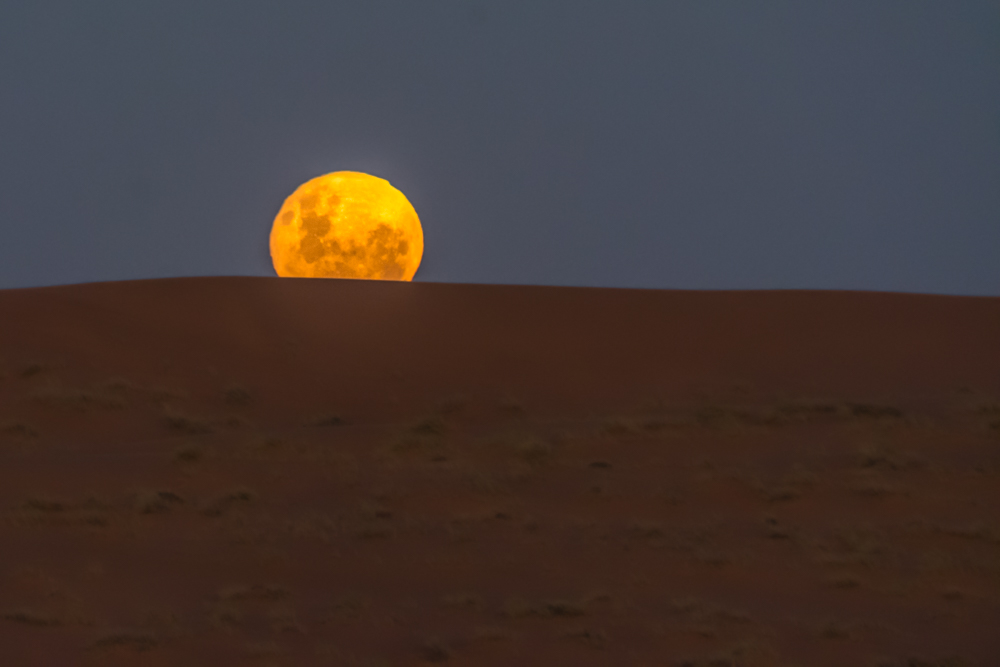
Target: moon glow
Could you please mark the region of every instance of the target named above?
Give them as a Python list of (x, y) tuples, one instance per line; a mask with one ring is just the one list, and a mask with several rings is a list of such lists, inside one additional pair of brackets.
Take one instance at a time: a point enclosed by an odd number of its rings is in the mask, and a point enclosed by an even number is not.
[(285, 201), (274, 221), (270, 236), (270, 253), (277, 275), (284, 277), (346, 278), (411, 281), (419, 266), (423, 251), (423, 236), (419, 218), (407, 198), (386, 180), (360, 172), (338, 171), (312, 179), (299, 187)]

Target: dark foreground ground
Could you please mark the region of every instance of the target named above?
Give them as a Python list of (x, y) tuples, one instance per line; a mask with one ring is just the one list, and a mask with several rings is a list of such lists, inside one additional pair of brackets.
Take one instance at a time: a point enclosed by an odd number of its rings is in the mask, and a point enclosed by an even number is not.
[(684, 292), (207, 277), (0, 291), (0, 665), (35, 665), (572, 665), (746, 667), (765, 665), (915, 667), (1000, 665), (1000, 299), (833, 292)]

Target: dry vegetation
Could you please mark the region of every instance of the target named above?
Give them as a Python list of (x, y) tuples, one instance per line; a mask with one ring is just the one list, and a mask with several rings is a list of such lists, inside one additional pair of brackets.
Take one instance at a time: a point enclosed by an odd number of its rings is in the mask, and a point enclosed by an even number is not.
[(344, 419), (339, 415), (335, 414), (326, 414), (312, 421), (312, 425), (321, 427), (338, 426), (345, 423)]
[(180, 433), (194, 435), (211, 433), (213, 429), (210, 423), (206, 420), (193, 416), (178, 408), (169, 405), (165, 405), (163, 411), (163, 420), (166, 426), (171, 430)]
[[(1000, 599), (1000, 524), (989, 521), (984, 504), (950, 521), (926, 519), (910, 507), (924, 490), (952, 482), (969, 467), (944, 465), (951, 453), (915, 425), (924, 416), (892, 405), (843, 401), (788, 401), (765, 405), (657, 405), (639, 413), (555, 423), (533, 422), (519, 402), (503, 404), (499, 418), (476, 422), (478, 405), (464, 394), (444, 398), (419, 420), (358, 430), (335, 413), (261, 431), (244, 418), (188, 409), (177, 391), (167, 398), (118, 379), (83, 389), (65, 389), (47, 369), (19, 375), (32, 386), (25, 396), (34, 406), (55, 411), (143, 410), (159, 433), (159, 467), (102, 496), (30, 494), (3, 509), (3, 526), (41, 530), (88, 527), (105, 535), (168, 535), (191, 516), (208, 530), (205, 544), (227, 544), (261, 567), (295, 578), (301, 549), (303, 568), (367, 568), (367, 559), (399, 568), (402, 554), (436, 545), (437, 556), (414, 555), (414, 567), (436, 577), (474, 557), (489, 563), (475, 572), (504, 569), (506, 548), (524, 558), (565, 559), (563, 595), (540, 595), (544, 587), (518, 587), (516, 577), (500, 587), (478, 574), (464, 574), (467, 585), (431, 591), (410, 608), (384, 589), (353, 581), (354, 594), (339, 585), (293, 597), (288, 586), (274, 584), (232, 585), (204, 597), (203, 614), (193, 620), (177, 610), (163, 610), (171, 624), (133, 624), (142, 630), (105, 629), (86, 647), (93, 651), (139, 653), (167, 650), (163, 629), (183, 624), (238, 637), (243, 657), (253, 661), (292, 660), (294, 641), (313, 641), (317, 655), (345, 656), (338, 644), (358, 629), (383, 634), (428, 616), (422, 627), (442, 627), (413, 641), (408, 656), (422, 663), (453, 663), (547, 638), (571, 655), (619, 656), (642, 626), (671, 665), (778, 665), (789, 624), (766, 609), (718, 602), (698, 593), (698, 584), (717, 576), (742, 583), (745, 599), (764, 599), (786, 574), (811, 594), (855, 610), (837, 617), (809, 617), (801, 622), (816, 652), (879, 645), (881, 635), (865, 621), (865, 605), (885, 598), (923, 596), (977, 614)], [(64, 616), (27, 597), (1, 614), (3, 623), (58, 632), (69, 624)], [(965, 446), (983, 480), (968, 488), (979, 495), (996, 482), (997, 456), (980, 445)], [(46, 442), (28, 420), (13, 415), (0, 430), (0, 440)], [(244, 385), (229, 384), (217, 404), (238, 412), (259, 402)], [(1000, 408), (991, 402), (968, 413), (962, 437), (976, 444), (976, 423), (998, 419)], [(956, 658), (888, 658), (879, 665), (973, 665)], [(635, 581), (628, 576), (630, 563), (658, 563)], [(852, 507), (842, 515), (814, 507)], [(919, 578), (929, 573), (939, 578), (926, 585)], [(442, 626), (439, 613), (460, 625)], [(642, 616), (649, 625), (625, 622)]]
[(49, 384), (39, 386), (29, 391), (29, 397), (34, 401), (47, 405), (58, 407), (85, 410), (89, 408), (122, 409), (126, 406), (126, 387), (117, 385), (100, 385), (96, 387), (85, 389), (70, 388), (54, 382)]
[(576, 601), (568, 600), (546, 600), (532, 601), (517, 597), (513, 597), (505, 601), (501, 609), (502, 615), (509, 618), (520, 618), (529, 617), (550, 618), (582, 616), (586, 614), (586, 606)]
[(221, 515), (234, 506), (250, 503), (256, 500), (257, 494), (252, 490), (245, 487), (239, 487), (218, 495), (208, 500), (201, 508), (201, 513), (207, 516), (217, 516)]
[(57, 617), (47, 614), (29, 610), (19, 609), (0, 612), (0, 619), (14, 623), (37, 627), (53, 627), (62, 625), (62, 621)]
[(225, 390), (223, 394), (224, 401), (229, 405), (237, 407), (243, 407), (249, 405), (252, 400), (252, 394), (245, 386), (235, 383), (228, 386)]
[(33, 427), (21, 421), (15, 421), (4, 424), (0, 427), (0, 435), (4, 436), (8, 436), (16, 438), (34, 438), (39, 435), (38, 431)]
[(92, 643), (91, 648), (105, 650), (120, 648), (141, 652), (150, 650), (157, 646), (159, 642), (155, 635), (149, 633), (126, 630), (121, 630), (105, 634), (97, 639)]
[(530, 665), (701, 667), (990, 667), (996, 663), (1000, 617), (1000, 384), (1000, 359), (988, 340), (997, 329), (996, 301), (865, 294), (714, 294), (415, 284), (393, 286), (379, 281), (275, 281), (247, 278), (104, 284), (0, 293), (2, 321), (34, 324), (0, 329), (0, 664), (265, 666)]
[(171, 491), (160, 491), (142, 490), (136, 494), (134, 504), (136, 511), (142, 514), (153, 514), (166, 512), (176, 506), (184, 503), (184, 500), (177, 494)]
[(205, 456), (207, 452), (207, 448), (197, 443), (192, 443), (188, 442), (177, 446), (173, 452), (173, 461), (180, 463), (193, 463), (202, 460)]

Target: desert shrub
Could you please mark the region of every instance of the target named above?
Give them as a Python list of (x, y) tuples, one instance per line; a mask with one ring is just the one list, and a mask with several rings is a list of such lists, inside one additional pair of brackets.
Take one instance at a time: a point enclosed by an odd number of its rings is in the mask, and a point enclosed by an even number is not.
[(205, 421), (196, 418), (168, 405), (164, 409), (164, 414), (163, 418), (165, 423), (170, 429), (189, 434), (201, 434), (210, 433), (212, 430), (211, 426)]
[(205, 455), (205, 448), (195, 443), (186, 443), (179, 446), (174, 450), (173, 457), (175, 461), (183, 463), (191, 463), (201, 460)]
[(413, 425), (409, 430), (410, 433), (420, 436), (435, 436), (442, 435), (446, 432), (447, 426), (443, 418), (437, 415), (433, 415), (420, 420)]
[(860, 403), (848, 403), (847, 407), (853, 417), (879, 419), (885, 418), (898, 419), (904, 415), (901, 410), (894, 407)]
[(155, 647), (159, 642), (153, 634), (130, 631), (118, 631), (106, 635), (96, 640), (92, 646), (94, 648), (112, 648), (119, 647), (130, 648), (140, 652), (149, 650)]
[(183, 503), (182, 497), (170, 491), (152, 491), (144, 490), (136, 494), (134, 504), (135, 510), (142, 514), (162, 513), (170, 510), (173, 505)]
[(841, 413), (841, 408), (837, 405), (829, 403), (813, 403), (803, 402), (779, 405), (776, 410), (783, 415), (791, 418), (805, 420), (816, 418), (829, 417), (834, 417)]
[(45, 364), (35, 362), (29, 363), (23, 366), (19, 374), (23, 378), (29, 378), (34, 377), (48, 370), (48, 368)]
[(606, 421), (601, 428), (602, 435), (617, 436), (622, 436), (633, 435), (641, 432), (641, 428), (632, 420), (624, 418), (614, 418)]
[(458, 394), (448, 397), (440, 401), (435, 409), (437, 413), (446, 416), (462, 412), (468, 407), (469, 401), (467, 397), (461, 394)]
[(202, 509), (202, 514), (209, 516), (217, 516), (222, 514), (233, 505), (239, 503), (247, 503), (255, 500), (257, 495), (254, 491), (245, 487), (238, 487), (222, 494), (207, 502)]
[(281, 585), (273, 584), (255, 584), (251, 585), (236, 585), (221, 589), (216, 595), (218, 600), (229, 602), (244, 602), (253, 600), (262, 601), (273, 601), (285, 599), (290, 595), (289, 589)]
[(313, 425), (323, 427), (341, 425), (345, 423), (343, 418), (339, 415), (335, 414), (329, 414), (318, 418), (312, 422)]
[(468, 592), (462, 592), (443, 596), (441, 600), (444, 605), (450, 607), (482, 609), (484, 602), (481, 596), (477, 594)]
[(23, 422), (11, 422), (0, 426), (0, 435), (3, 435), (23, 438), (27, 437), (32, 438), (38, 436), (38, 432), (31, 426)]
[(0, 617), (9, 622), (38, 627), (49, 627), (58, 626), (63, 623), (56, 617), (46, 614), (24, 609), (17, 609), (0, 612)]
[(49, 384), (33, 389), (29, 394), (29, 398), (36, 402), (52, 406), (67, 408), (84, 409), (92, 407), (119, 409), (125, 406), (125, 401), (121, 395), (101, 389), (74, 389), (55, 384)]
[(503, 400), (499, 404), (500, 411), (510, 416), (515, 416), (524, 414), (525, 410), (523, 403), (521, 401), (511, 398), (507, 398)]
[(69, 504), (63, 501), (49, 498), (35, 497), (27, 500), (23, 503), (23, 508), (44, 512), (62, 512), (69, 509)]
[(439, 640), (435, 638), (430, 638), (422, 644), (420, 653), (423, 660), (430, 662), (444, 662), (450, 659), (452, 655), (452, 651)]
[(226, 403), (233, 406), (246, 406), (251, 402), (252, 396), (249, 390), (240, 384), (231, 384), (223, 391), (223, 397)]
[(538, 463), (552, 453), (552, 445), (548, 442), (536, 436), (529, 436), (518, 440), (515, 445), (515, 450), (519, 456), (529, 463)]
[(587, 610), (583, 604), (563, 599), (533, 602), (517, 597), (506, 600), (501, 610), (502, 615), (512, 618), (535, 617), (573, 617), (585, 615)]

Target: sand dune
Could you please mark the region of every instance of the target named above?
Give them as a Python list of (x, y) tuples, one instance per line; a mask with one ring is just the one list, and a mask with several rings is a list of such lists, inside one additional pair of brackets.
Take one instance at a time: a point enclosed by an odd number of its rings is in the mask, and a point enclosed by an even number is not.
[(758, 665), (995, 665), (1000, 656), (1000, 299), (821, 291), (704, 292), (239, 278), (191, 278), (0, 291), (0, 663), (15, 665), (668, 665), (752, 667)]

